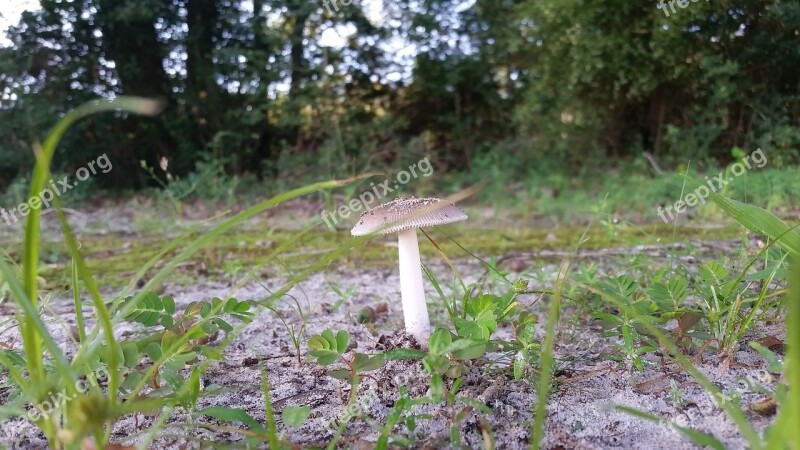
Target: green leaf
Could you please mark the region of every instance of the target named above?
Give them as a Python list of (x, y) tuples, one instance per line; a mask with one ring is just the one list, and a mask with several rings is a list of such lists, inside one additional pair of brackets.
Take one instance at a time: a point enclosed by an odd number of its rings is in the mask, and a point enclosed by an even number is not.
[(337, 348), (336, 341), (335, 337), (333, 333), (330, 329), (325, 329), (320, 335), (326, 342), (326, 349), (336, 350)]
[(294, 427), (299, 427), (305, 422), (311, 413), (311, 406), (287, 406), (282, 410), (281, 415), (284, 423), (289, 426)]
[(431, 378), (430, 388), (431, 396), (435, 401), (439, 402), (444, 393), (444, 385), (442, 377), (438, 375), (433, 375)]
[(754, 341), (750, 341), (749, 346), (758, 352), (767, 362), (769, 371), (773, 373), (781, 373), (783, 370), (783, 364), (777, 356), (769, 349), (762, 345), (758, 342)]
[(650, 285), (646, 292), (649, 297), (659, 305), (659, 309), (663, 311), (669, 311), (677, 309), (682, 306), (688, 294), (689, 281), (679, 277), (674, 277), (666, 283), (660, 282), (656, 282)]
[(9, 361), (14, 365), (19, 367), (24, 368), (26, 364), (26, 362), (22, 355), (16, 352), (9, 350), (1, 349), (0, 350)]
[(701, 447), (709, 447), (716, 450), (725, 450), (725, 446), (718, 440), (711, 435), (678, 425), (676, 423), (668, 421), (657, 416), (633, 408), (616, 405), (614, 409), (642, 419), (657, 423), (667, 423), (675, 429), (680, 432), (692, 442)]
[(226, 301), (223, 311), (227, 313), (234, 312), (239, 303), (235, 298), (231, 298)]
[(219, 318), (214, 318), (213, 323), (217, 325), (221, 329), (226, 332), (229, 333), (233, 331), (233, 327), (225, 321), (224, 320)]
[(388, 361), (405, 360), (422, 359), (426, 354), (418, 350), (399, 348), (401, 349), (396, 349), (390, 350), (384, 353), (384, 359)]
[(702, 279), (706, 284), (717, 286), (722, 286), (729, 274), (729, 271), (722, 265), (715, 261), (710, 261), (700, 265), (699, 272)]
[(476, 317), (484, 311), (494, 311), (496, 305), (500, 304), (500, 299), (496, 295), (488, 294), (477, 297), (470, 298), (466, 305), (466, 312), (471, 317)]
[(121, 388), (129, 392), (133, 390), (142, 378), (142, 374), (138, 372), (132, 372), (125, 376), (125, 381), (122, 382)]
[(205, 356), (209, 359), (218, 360), (223, 360), (224, 358), (223, 354), (218, 349), (210, 347), (204, 346), (200, 346), (198, 349), (199, 353)]
[(527, 353), (523, 351), (519, 351), (515, 356), (513, 366), (513, 372), (515, 380), (520, 380), (525, 374), (528, 362)]
[(334, 370), (330, 370), (326, 372), (327, 374), (328, 375), (334, 378), (342, 380), (349, 379), (351, 375), (350, 371), (346, 369), (336, 369)]
[(323, 337), (318, 335), (313, 335), (315, 336), (310, 337), (306, 345), (312, 350), (329, 350), (328, 342)]
[(618, 316), (606, 313), (595, 312), (590, 314), (591, 317), (603, 320), (603, 321), (608, 322), (607, 326), (616, 326), (625, 322)]
[(386, 361), (385, 360), (383, 354), (372, 355), (372, 356), (360, 353), (356, 353), (355, 357), (352, 363), (355, 369), (359, 372), (363, 372), (375, 370), (380, 368), (384, 366)]
[(129, 392), (133, 390), (140, 381), (142, 377), (141, 373), (135, 371), (128, 374), (123, 382), (120, 387)]
[(218, 331), (219, 331), (219, 327), (217, 326), (213, 323), (209, 322), (204, 322), (200, 327), (203, 332), (207, 335), (212, 335)]
[(447, 357), (443, 355), (439, 355), (429, 354), (423, 360), (423, 366), (426, 371), (431, 374), (435, 374), (440, 375), (446, 372), (451, 366), (450, 361)]
[(629, 298), (635, 293), (638, 286), (638, 282), (629, 275), (622, 275), (613, 279), (616, 285), (617, 292), (624, 298)]
[[(155, 294), (151, 292), (147, 292), (139, 301), (137, 305), (125, 316), (126, 320), (140, 323), (146, 326), (151, 327), (160, 323), (165, 312), (165, 308), (172, 307), (174, 312), (174, 301), (169, 297), (166, 303)], [(123, 307), (126, 307), (135, 301), (135, 297), (127, 297), (123, 303)]]
[(455, 320), (456, 327), (458, 331), (458, 335), (462, 337), (478, 340), (488, 341), (497, 327), (496, 317), (493, 311), (489, 309), (485, 309), (480, 312), (471, 320), (459, 318)]
[(174, 321), (172, 316), (170, 315), (165, 315), (161, 317), (161, 321), (160, 322), (163, 328), (170, 328), (174, 325)]
[(194, 367), (187, 381), (188, 386), (187, 397), (187, 404), (183, 405), (188, 409), (195, 407), (200, 394), (200, 383), (201, 371), (199, 367)]
[(132, 342), (126, 342), (121, 344), (121, 349), (122, 347), (124, 365), (129, 368), (134, 368), (138, 363), (140, 354), (138, 348), (136, 344)]
[(446, 349), (446, 353), (451, 353), (456, 360), (468, 360), (475, 359), (483, 355), (486, 350), (486, 342), (469, 339), (460, 339), (450, 344)]
[(191, 303), (187, 305), (184, 311), (184, 316), (191, 317), (191, 316), (195, 316), (199, 314), (202, 308), (202, 304), (199, 302), (191, 302)]
[(201, 303), (200, 306), (200, 315), (202, 318), (206, 318), (210, 315), (212, 308), (211, 304), (205, 303)]
[(180, 370), (173, 367), (169, 367), (165, 366), (161, 371), (161, 375), (170, 387), (176, 392), (180, 391), (183, 386), (184, 382), (183, 378), (178, 375), (177, 371)]
[(339, 353), (342, 354), (346, 353), (347, 351), (349, 340), (349, 332), (342, 330), (336, 334), (336, 348)]
[(173, 315), (176, 311), (176, 307), (174, 298), (170, 296), (166, 296), (168, 297), (163, 297), (162, 300), (164, 311), (170, 315)]
[(162, 336), (161, 343), (162, 354), (163, 353), (169, 350), (178, 338), (178, 336), (174, 333), (169, 331), (165, 331)]
[(330, 351), (320, 350), (322, 351), (312, 351), (309, 353), (317, 359), (317, 363), (324, 366), (332, 364), (337, 361), (339, 357), (338, 353)]
[(219, 407), (210, 407), (197, 411), (197, 415), (204, 415), (212, 417), (219, 420), (230, 422), (240, 422), (251, 427), (251, 428), (260, 430), (262, 428), (261, 424), (244, 410), (239, 408)]
[(161, 358), (162, 354), (161, 345), (156, 342), (150, 342), (145, 348), (145, 352), (152, 361), (157, 361)]
[[(754, 232), (768, 236), (771, 240), (776, 240), (779, 245), (796, 256), (800, 255), (800, 232), (795, 227), (791, 227), (779, 218), (765, 209), (730, 199), (712, 191), (708, 197), (743, 226)], [(688, 177), (688, 181), (698, 186), (703, 186), (700, 182)]]
[(452, 336), (449, 330), (439, 328), (434, 331), (429, 339), (429, 352), (432, 354), (442, 354), (446, 353), (445, 348), (452, 343)]

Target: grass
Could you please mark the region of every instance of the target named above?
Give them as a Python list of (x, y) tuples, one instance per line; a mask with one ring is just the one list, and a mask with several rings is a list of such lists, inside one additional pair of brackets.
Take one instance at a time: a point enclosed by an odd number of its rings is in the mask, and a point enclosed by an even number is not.
[[(739, 404), (725, 401), (719, 404), (751, 449), (800, 447), (800, 345), (800, 267), (795, 261), (800, 254), (800, 230), (763, 209), (714, 193), (709, 198), (746, 229), (769, 237), (768, 245), (754, 255), (745, 253), (738, 270), (725, 268), (725, 262), (705, 261), (698, 270), (683, 264), (674, 249), (669, 267), (654, 270), (631, 263), (624, 275), (572, 270), (572, 264), (581, 250), (686, 241), (689, 236), (701, 239), (741, 236), (741, 227), (709, 230), (657, 225), (634, 226), (602, 214), (585, 228), (529, 229), (483, 227), (438, 241), (438, 233), (425, 234), (433, 245), (423, 246), (424, 258), (441, 257), (452, 270), (452, 286), (444, 286), (427, 267), (426, 274), (438, 293), (444, 318), (424, 352), (401, 348), (371, 355), (352, 349), (345, 330), (306, 337), (307, 313), (295, 299), (299, 325), (279, 315), (277, 305), (292, 287), (336, 262), (347, 267), (393, 264), (394, 250), (340, 233), (324, 232), (319, 218), (297, 231), (272, 230), (263, 246), (264, 231), (242, 229), (242, 224), (293, 199), (314, 194), (328, 195), (333, 188), (352, 186), (367, 176), (315, 183), (277, 195), (193, 229), (134, 243), (129, 252), (116, 252), (121, 236), (97, 236), (78, 242), (57, 199), (54, 207), (64, 237), (61, 243), (41, 241), (41, 210), (32, 210), (27, 218), (21, 250), (0, 256), (0, 293), (13, 300), (14, 324), (19, 327), (24, 352), (0, 349), (0, 362), (8, 378), (7, 385), (17, 390), (0, 409), (3, 417), (26, 417), (39, 428), (53, 449), (107, 446), (115, 422), (134, 413), (154, 415), (153, 426), (137, 437), (137, 448), (148, 448), (159, 436), (177, 408), (194, 418), (209, 417), (232, 424), (220, 426), (197, 422), (194, 426), (243, 435), (249, 444), (283, 448), (291, 445), (279, 430), (266, 367), (258, 362), (266, 413), (263, 424), (241, 408), (213, 407), (197, 410), (202, 377), (259, 311), (271, 310), (279, 317), (291, 338), (298, 366), (304, 364), (301, 350), (308, 346), (307, 358), (322, 366), (339, 365), (326, 373), (350, 383), (346, 412), (325, 445), (336, 449), (355, 420), (373, 421), (358, 404), (361, 382), (390, 362), (403, 361), (423, 367), (428, 377), (429, 394), (413, 399), (404, 390), (385, 423), (374, 423), (381, 448), (418, 445), (413, 429), (420, 421), (432, 419), (416, 412), (414, 406), (434, 405), (446, 413), (450, 446), (465, 446), (460, 426), (473, 414), (477, 416), (484, 448), (494, 448), (496, 439), (487, 418), (493, 411), (481, 401), (463, 394), (464, 377), (478, 366), (509, 375), (516, 382), (529, 381), (537, 393), (530, 426), (530, 449), (540, 448), (546, 441), (546, 420), (556, 371), (562, 312), (569, 307), (579, 307), (606, 323), (608, 336), (617, 341), (624, 368), (642, 370), (644, 353), (657, 352), (717, 398), (725, 398), (687, 351), (709, 352), (724, 361), (767, 314), (786, 309), (788, 352), (776, 394), (778, 414), (768, 432), (758, 433)], [(283, 286), (269, 290), (262, 301), (241, 302), (234, 298), (199, 300), (180, 310), (171, 297), (154, 293), (168, 280), (197, 278), (180, 267), (191, 259), (219, 268), (233, 254), (237, 263), (212, 276), (234, 279), (236, 289), (264, 272), (283, 276)], [(41, 191), (50, 177), (50, 164), (61, 135), (77, 120), (101, 111), (122, 110), (135, 113), (155, 113), (159, 105), (142, 99), (124, 98), (91, 103), (63, 117), (36, 151), (37, 160), (29, 190), (31, 197)], [(560, 249), (572, 245), (571, 252), (552, 251), (547, 258), (562, 262), (555, 278), (542, 290), (529, 290), (527, 279), (510, 280), (497, 264), (474, 256)], [(49, 284), (71, 289), (77, 326), (74, 352), (66, 353), (45, 323), (43, 291)], [(465, 251), (491, 272), (491, 282), (465, 282), (450, 256)], [(670, 425), (698, 445), (725, 448), (719, 438), (684, 426)], [(285, 426), (300, 426), (313, 411), (302, 408), (284, 408), (281, 419)], [(548, 319), (539, 329), (537, 308), (519, 301), (519, 295), (541, 294)], [(126, 321), (147, 330), (144, 339), (121, 339), (114, 332)], [(616, 409), (648, 421), (663, 423), (663, 417), (620, 405)], [(488, 353), (501, 354), (509, 364), (486, 364)], [(167, 201), (180, 213), (179, 195), (172, 193)], [(498, 338), (499, 328), (513, 329), (513, 338)], [(208, 337), (222, 333), (220, 345), (206, 345)], [(40, 255), (50, 255), (53, 264), (43, 268)], [(232, 187), (223, 183), (218, 189), (230, 197)], [(110, 299), (101, 294), (115, 288), (121, 292)], [(64, 393), (63, 401), (53, 402), (52, 392)], [(190, 192), (203, 184), (192, 181)], [(665, 325), (674, 318), (677, 328)], [(340, 288), (330, 288), (343, 298)]]
[[(82, 337), (76, 355), (70, 359), (61, 350), (46, 327), (38, 310), (39, 283), (38, 278), (41, 211), (33, 208), (27, 219), (20, 277), (4, 260), (0, 260), (0, 273), (12, 294), (19, 312), (17, 318), (23, 343), (26, 377), (17, 365), (3, 352), (0, 361), (27, 401), (34, 405), (43, 405), (45, 392), (64, 390), (70, 400), (57, 408), (38, 414), (35, 423), (45, 435), (51, 449), (78, 447), (86, 436), (92, 436), (98, 446), (104, 446), (108, 441), (112, 424), (124, 414), (161, 407), (172, 407), (185, 401), (195, 388), (178, 380), (175, 395), (167, 398), (139, 396), (147, 381), (152, 380), (169, 361), (184, 353), (185, 348), (223, 307), (223, 301), (199, 312), (203, 316), (180, 335), (173, 335), (169, 341), (163, 341), (157, 353), (152, 348), (148, 355), (153, 363), (127, 393), (124, 404), (119, 397), (121, 360), (126, 350), (113, 334), (114, 325), (129, 317), (142, 302), (151, 288), (164, 280), (182, 263), (214, 239), (254, 216), (287, 200), (313, 192), (347, 184), (352, 181), (331, 181), (300, 188), (261, 202), (233, 216), (188, 242), (180, 251), (176, 243), (168, 245), (145, 263), (120, 297), (124, 297), (142, 276), (173, 249), (177, 252), (153, 275), (143, 289), (124, 305), (117, 301), (111, 302), (116, 306), (113, 318), (92, 276), (58, 202), (55, 206), (74, 267), (70, 280), (77, 297), (79, 279), (92, 298), (95, 313), (100, 320), (88, 334)], [(152, 101), (121, 98), (113, 101), (91, 103), (69, 114), (56, 125), (37, 154), (37, 162), (32, 179), (30, 193), (32, 197), (42, 190), (49, 176), (49, 165), (60, 137), (72, 123), (88, 115), (102, 111), (122, 109), (131, 112), (155, 113), (157, 107)], [(91, 367), (99, 361), (106, 365), (108, 376), (106, 391), (102, 392), (96, 385), (87, 397), (76, 391), (79, 374), (91, 377)], [(272, 252), (272, 256), (291, 247), (291, 241), (285, 241)], [(48, 357), (47, 363), (55, 368), (55, 374), (46, 371), (45, 353)], [(204, 361), (207, 367), (212, 358)], [(229, 340), (236, 333), (228, 333)]]
[[(201, 266), (219, 268), (216, 277), (235, 278), (235, 267), (246, 267), (260, 266), (278, 243), (291, 239), (297, 240), (295, 249), (281, 257), (289, 265), (301, 265), (314, 261), (319, 253), (337, 248), (349, 242), (351, 238), (348, 231), (329, 232), (319, 226), (301, 236), (290, 230), (273, 230), (266, 236), (263, 229), (247, 230), (232, 230), (204, 246), (196, 255), (191, 267), (177, 267), (172, 281), (181, 285), (192, 285), (198, 276), (191, 268)], [(155, 236), (132, 239), (126, 235), (96, 235), (82, 236), (81, 243), (88, 269), (96, 276), (98, 283), (111, 288), (125, 286), (141, 267), (156, 255), (175, 256), (179, 250), (174, 245), (174, 241), (186, 242), (201, 236), (203, 231), (190, 231), (171, 236)], [(481, 228), (461, 230), (456, 236), (461, 244), (475, 253), (488, 254), (502, 254), (550, 251), (557, 252), (570, 247), (583, 233), (584, 227), (573, 227), (520, 229), (502, 226), (498, 229)], [(675, 228), (665, 225), (633, 226), (618, 224), (610, 228), (594, 228), (589, 231), (583, 250), (602, 249), (635, 245), (658, 245), (693, 240), (732, 239), (741, 235), (738, 226), (718, 229), (681, 227)], [(40, 253), (47, 256), (48, 264), (40, 266), (39, 273), (50, 289), (68, 288), (71, 276), (65, 268), (72, 264), (70, 254), (59, 241), (40, 242)], [(368, 264), (375, 267), (392, 267), (394, 262), (393, 250), (377, 239), (356, 254), (347, 254), (340, 263), (350, 268)], [(448, 240), (442, 243), (442, 251), (447, 254), (458, 252), (460, 248)], [(421, 249), (424, 256), (437, 256), (436, 250), (424, 245)], [(17, 259), (21, 253), (11, 246), (7, 248), (12, 258)], [(227, 272), (222, 269), (231, 264), (229, 255), (235, 255), (235, 266)], [(544, 253), (543, 257), (558, 260), (562, 256)], [(281, 266), (271, 266), (272, 272), (282, 272)], [(159, 228), (164, 229), (169, 225), (163, 224)]]

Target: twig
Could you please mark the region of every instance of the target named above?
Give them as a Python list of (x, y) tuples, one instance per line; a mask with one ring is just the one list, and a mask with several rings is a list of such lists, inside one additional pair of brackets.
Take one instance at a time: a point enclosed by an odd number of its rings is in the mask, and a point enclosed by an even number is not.
[(648, 152), (644, 152), (641, 154), (645, 157), (644, 158), (648, 160), (653, 168), (657, 173), (658, 175), (662, 175), (664, 173), (663, 171), (658, 164), (653, 155)]

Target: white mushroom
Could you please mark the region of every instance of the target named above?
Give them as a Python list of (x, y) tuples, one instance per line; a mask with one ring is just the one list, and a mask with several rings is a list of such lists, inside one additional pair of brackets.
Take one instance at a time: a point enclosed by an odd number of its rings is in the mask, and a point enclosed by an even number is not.
[(406, 332), (414, 336), (422, 345), (427, 345), (431, 330), (423, 285), (421, 264), (416, 230), (420, 228), (446, 224), (468, 219), (466, 214), (451, 203), (434, 198), (400, 198), (366, 211), (361, 217), (351, 232), (353, 236), (361, 236), (376, 233), (387, 234), (398, 233), (399, 264), (402, 304)]

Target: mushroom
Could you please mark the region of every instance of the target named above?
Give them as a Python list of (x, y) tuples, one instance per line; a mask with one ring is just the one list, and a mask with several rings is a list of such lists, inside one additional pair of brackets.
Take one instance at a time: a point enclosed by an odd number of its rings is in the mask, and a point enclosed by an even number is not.
[(425, 299), (417, 234), (418, 228), (447, 224), (468, 219), (466, 214), (451, 203), (435, 198), (399, 198), (364, 212), (351, 232), (353, 236), (362, 236), (374, 233), (387, 234), (398, 233), (398, 243), (401, 297), (406, 331), (417, 339), (420, 344), (426, 345), (431, 332), (431, 327)]

